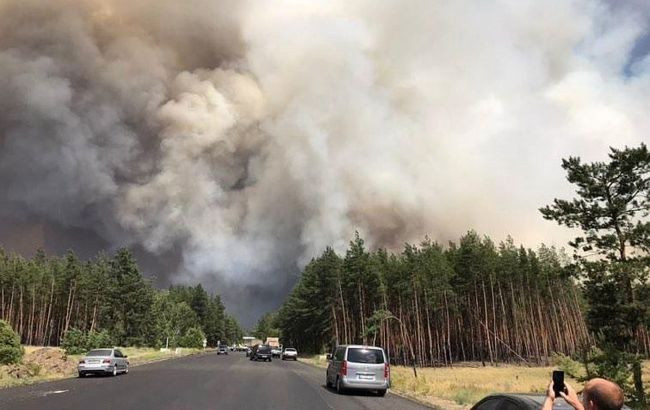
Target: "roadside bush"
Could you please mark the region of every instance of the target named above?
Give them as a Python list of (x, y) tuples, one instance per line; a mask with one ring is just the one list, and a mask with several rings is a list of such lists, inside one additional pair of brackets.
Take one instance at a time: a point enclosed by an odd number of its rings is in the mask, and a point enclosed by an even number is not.
[(16, 332), (14, 332), (10, 325), (5, 320), (0, 320), (0, 364), (12, 364), (19, 363), (23, 357), (24, 351), (20, 343), (20, 338)]
[(87, 334), (79, 329), (73, 328), (67, 331), (64, 336), (62, 341), (61, 346), (65, 351), (69, 355), (81, 354), (86, 352), (87, 340)]
[(88, 332), (85, 346), (86, 350), (101, 348), (112, 347), (112, 340), (111, 336), (107, 330), (103, 330), (99, 332), (95, 331)]
[(561, 370), (565, 372), (567, 375), (576, 379), (580, 379), (584, 377), (584, 369), (582, 364), (568, 356), (561, 353), (554, 353), (551, 358), (551, 362)]
[(201, 328), (197, 327), (193, 327), (188, 329), (185, 335), (181, 338), (179, 343), (180, 347), (193, 348), (203, 348), (203, 340), (205, 339), (205, 335)]

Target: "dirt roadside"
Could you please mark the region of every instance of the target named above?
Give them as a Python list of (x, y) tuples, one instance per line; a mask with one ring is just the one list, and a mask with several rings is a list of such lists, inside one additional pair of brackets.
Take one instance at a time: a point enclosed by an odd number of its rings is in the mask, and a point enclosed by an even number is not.
[[(61, 348), (55, 347), (44, 347), (26, 346), (22, 364), (0, 365), (0, 388), (50, 381), (77, 376), (77, 364), (81, 356), (77, 355), (67, 356)], [(122, 351), (129, 356), (130, 366), (134, 367), (158, 361), (173, 359), (195, 354), (210, 353), (213, 349), (202, 350), (196, 349), (183, 349), (179, 351), (162, 352), (155, 349), (133, 348), (126, 348)]]

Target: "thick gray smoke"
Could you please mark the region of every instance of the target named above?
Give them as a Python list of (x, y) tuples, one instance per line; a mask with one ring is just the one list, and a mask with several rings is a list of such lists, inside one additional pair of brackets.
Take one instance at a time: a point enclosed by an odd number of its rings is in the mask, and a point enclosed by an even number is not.
[[(158, 261), (158, 275), (173, 274), (171, 281), (201, 282), (228, 290), (230, 306), (253, 294), (266, 309), (277, 303), (277, 288), (287, 289), (296, 270), (328, 244), (341, 251), (357, 228), (372, 246), (393, 246), (428, 235), (440, 240), (454, 239), (471, 227), (499, 239), (511, 234), (532, 246), (542, 241), (562, 244), (567, 234), (541, 218), (535, 209), (567, 191), (559, 158), (578, 154), (590, 160), (601, 158), (609, 146), (636, 145), (650, 135), (649, 8), (645, 2), (547, 1), (526, 0), (487, 2), (384, 1), (90, 0), (0, 0), (0, 222), (0, 241), (37, 242), (44, 232), (62, 232), (58, 238), (73, 245), (92, 237), (97, 247), (134, 246)], [(252, 318), (240, 302), (239, 314)]]

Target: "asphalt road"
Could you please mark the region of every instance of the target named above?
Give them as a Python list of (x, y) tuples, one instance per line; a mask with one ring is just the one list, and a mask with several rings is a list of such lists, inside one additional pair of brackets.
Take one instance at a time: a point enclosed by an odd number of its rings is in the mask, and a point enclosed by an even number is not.
[(0, 409), (26, 410), (129, 409), (174, 409), (217, 409), (221, 410), (262, 409), (307, 409), (311, 410), (330, 409), (406, 410), (427, 408), (389, 393), (384, 398), (368, 393), (355, 393), (340, 395), (324, 386), (324, 369), (319, 369), (299, 362), (275, 360), (271, 362), (251, 362), (241, 353), (234, 352), (226, 356), (219, 356), (213, 353), (159, 362), (132, 368), (128, 374), (115, 377), (95, 377), (77, 378), (0, 390)]

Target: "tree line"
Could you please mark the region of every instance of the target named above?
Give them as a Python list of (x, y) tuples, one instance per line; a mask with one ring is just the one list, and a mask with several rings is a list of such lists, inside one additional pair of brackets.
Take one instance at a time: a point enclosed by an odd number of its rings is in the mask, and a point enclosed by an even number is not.
[(581, 310), (581, 295), (566, 268), (566, 255), (551, 247), (542, 246), (538, 251), (517, 247), (511, 239), (497, 245), (489, 237), (480, 237), (476, 232), (469, 232), (457, 242), (444, 246), (425, 238), (419, 245), (406, 244), (401, 253), (390, 253), (385, 250), (369, 251), (358, 233), (342, 257), (329, 248), (307, 265), (298, 283), (280, 310), (277, 321), (283, 339), (304, 351), (321, 352), (334, 345), (350, 343), (379, 344), (387, 348), (396, 363), (411, 364), (413, 360), (418, 366), (451, 365), (458, 361), (477, 361), (494, 363), (512, 361), (544, 362), (553, 352), (576, 353), (590, 338)]
[(208, 345), (215, 346), (219, 341), (233, 343), (241, 338), (242, 330), (236, 320), (228, 314), (218, 295), (210, 295), (200, 286), (173, 286), (166, 290), (155, 289), (149, 280), (142, 275), (129, 249), (119, 249), (112, 257), (102, 253), (92, 260), (82, 261), (70, 250), (63, 257), (49, 256), (39, 250), (31, 260), (9, 253), (0, 248), (0, 318), (8, 323), (19, 335), (22, 343), (33, 345), (60, 345), (69, 332), (107, 335), (114, 345), (129, 346), (176, 347), (189, 335), (196, 339), (200, 335), (206, 338)]

